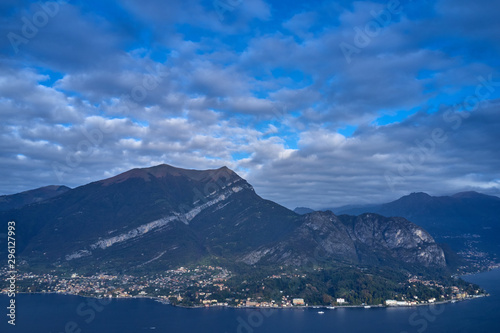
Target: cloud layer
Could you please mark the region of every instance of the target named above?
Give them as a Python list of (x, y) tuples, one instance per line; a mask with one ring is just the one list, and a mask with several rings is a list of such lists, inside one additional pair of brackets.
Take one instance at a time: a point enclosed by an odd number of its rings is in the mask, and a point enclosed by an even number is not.
[(0, 25), (0, 111), (1, 117), (0, 194), (9, 194), (49, 184), (80, 185), (133, 168), (165, 163), (187, 168), (204, 169), (227, 165), (249, 180), (262, 196), (287, 206), (331, 207), (351, 203), (382, 202), (416, 190), (441, 195), (471, 189), (500, 196), (499, 124), (500, 88), (499, 3), (488, 1), (321, 1), (304, 4), (261, 0), (223, 1), (147, 1), (124, 0), (104, 2), (2, 1)]

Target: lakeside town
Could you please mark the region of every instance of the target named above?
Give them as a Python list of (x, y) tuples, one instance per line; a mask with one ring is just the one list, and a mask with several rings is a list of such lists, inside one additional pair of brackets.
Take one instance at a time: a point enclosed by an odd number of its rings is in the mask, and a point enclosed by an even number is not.
[(443, 238), (446, 242), (459, 240), (462, 244), (463, 249), (456, 253), (464, 260), (464, 264), (459, 267), (460, 272), (469, 274), (470, 273), (475, 273), (493, 269), (500, 267), (500, 265), (497, 257), (490, 253), (480, 250), (479, 246), (481, 237), (480, 235), (471, 233), (467, 233), (459, 235), (453, 235), (443, 236)]
[[(51, 274), (17, 273), (16, 278), (16, 288), (18, 293), (53, 293), (75, 295), (100, 298), (132, 298), (143, 297), (152, 298), (167, 304), (189, 307), (218, 307), (223, 306), (249, 308), (283, 308), (328, 306), (329, 307), (412, 306), (425, 305), (443, 302), (453, 302), (485, 296), (484, 291), (461, 285), (445, 286), (436, 281), (424, 280), (416, 276), (410, 276), (404, 287), (408, 288), (409, 292), (395, 295), (394, 299), (387, 299), (379, 304), (354, 304), (344, 297), (331, 298), (326, 304), (311, 304), (304, 298), (279, 290), (279, 296), (272, 299), (268, 297), (258, 296), (248, 288), (237, 289), (228, 281), (234, 274), (223, 267), (215, 266), (198, 266), (193, 268), (182, 267), (149, 277), (141, 277), (130, 275), (115, 275), (103, 273), (86, 276), (81, 276), (76, 273), (66, 276)], [(277, 280), (287, 278), (306, 278), (305, 274), (283, 273), (267, 276), (267, 279)], [(7, 282), (8, 273), (6, 267), (0, 271), (1, 282), (0, 286), (2, 294), (8, 292)], [(423, 286), (434, 290), (433, 297), (417, 296), (413, 291)]]

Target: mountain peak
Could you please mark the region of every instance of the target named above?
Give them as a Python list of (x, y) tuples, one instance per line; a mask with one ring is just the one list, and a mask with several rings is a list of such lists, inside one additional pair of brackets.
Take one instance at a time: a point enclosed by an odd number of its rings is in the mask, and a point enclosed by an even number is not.
[(474, 198), (491, 198), (500, 199), (497, 197), (484, 194), (474, 191), (463, 191), (465, 192), (460, 192), (453, 195), (451, 196), (454, 198), (461, 198), (461, 199), (465, 198), (469, 199)]
[(225, 180), (240, 178), (236, 173), (225, 166), (217, 169), (199, 170), (178, 168), (167, 164), (162, 164), (145, 168), (135, 168), (110, 178), (100, 181), (105, 186), (113, 184), (120, 183), (133, 178), (141, 178), (148, 182), (154, 178), (177, 177), (184, 177), (195, 180), (211, 178), (216, 181), (222, 178)]
[(314, 212), (314, 210), (307, 207), (296, 207), (293, 211), (298, 214), (301, 215), (303, 215)]
[(428, 200), (432, 198), (433, 197), (428, 194), (423, 192), (414, 192), (410, 194), (405, 196), (404, 196), (397, 200), (395, 201), (417, 201)]
[(424, 192), (412, 192), (412, 193), (407, 196), (409, 196), (413, 197), (426, 198), (431, 197), (430, 195)]

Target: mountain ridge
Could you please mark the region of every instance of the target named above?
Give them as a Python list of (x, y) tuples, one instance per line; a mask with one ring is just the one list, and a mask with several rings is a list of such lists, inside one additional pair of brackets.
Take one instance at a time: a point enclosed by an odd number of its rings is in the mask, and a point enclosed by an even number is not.
[[(0, 213), (0, 219), (16, 220), (21, 235), (18, 248), (20, 255), (34, 262), (72, 267), (98, 267), (117, 270), (151, 261), (150, 267), (171, 267), (210, 258), (236, 263), (275, 265), (279, 263), (298, 265), (314, 257), (314, 252), (318, 245), (328, 249), (330, 265), (346, 262), (376, 265), (388, 261), (425, 266), (446, 267), (444, 260), (436, 261), (435, 249), (426, 245), (424, 250), (434, 255), (422, 254), (420, 261), (405, 252), (420, 253), (413, 240), (414, 234), (406, 233), (401, 249), (389, 246), (375, 250), (374, 243), (365, 244), (354, 231), (349, 232), (342, 219), (329, 212), (327, 217), (314, 213), (301, 216), (282, 206), (257, 195), (251, 185), (227, 167), (207, 170), (188, 170), (165, 165), (133, 169), (112, 177), (75, 188), (64, 194), (28, 207)], [(425, 230), (412, 225), (409, 221), (381, 218), (372, 220), (367, 217), (351, 222), (358, 226), (365, 225), (375, 230), (380, 219), (398, 226), (400, 233), (409, 228), (422, 234), (428, 234)], [(379, 230), (379, 242), (389, 244), (384, 237), (396, 237), (397, 232), (385, 235)], [(426, 243), (435, 244), (431, 236)], [(267, 254), (257, 258), (261, 250)], [(436, 257), (445, 256), (441, 251)], [(337, 237), (340, 231), (344, 237)]]
[(19, 208), (34, 203), (40, 202), (51, 198), (66, 192), (67, 191), (72, 189), (68, 187), (63, 185), (50, 185), (46, 186), (13, 194), (0, 196), (0, 211), (4, 211)]
[(489, 266), (488, 262), (493, 263), (497, 261), (500, 256), (500, 245), (498, 241), (500, 237), (500, 198), (472, 191), (466, 191), (447, 196), (431, 196), (425, 193), (413, 193), (384, 204), (348, 207), (343, 207), (333, 210), (339, 214), (358, 214), (370, 212), (388, 216), (401, 216), (415, 223), (430, 232), (438, 242), (447, 243), (465, 259), (470, 259), (483, 266)]
[(184, 169), (175, 167), (165, 164), (158, 165), (146, 168), (135, 168), (114, 176), (97, 182), (106, 185), (124, 181), (133, 178), (141, 178), (147, 181), (151, 181), (151, 177), (156, 178), (163, 178), (167, 176), (184, 176), (196, 180), (200, 180), (200, 177), (212, 177), (214, 181), (224, 174), (233, 176), (237, 175), (231, 170), (225, 166), (217, 169), (198, 170), (192, 169)]

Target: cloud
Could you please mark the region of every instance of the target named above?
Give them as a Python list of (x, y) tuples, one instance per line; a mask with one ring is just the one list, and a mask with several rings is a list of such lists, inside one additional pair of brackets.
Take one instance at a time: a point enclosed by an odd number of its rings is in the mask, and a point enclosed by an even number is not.
[(304, 12), (295, 15), (287, 21), (283, 23), (283, 27), (301, 38), (305, 38), (310, 36), (309, 32), (312, 26), (314, 26), (318, 18), (316, 13), (312, 12)]
[[(270, 9), (266, 2), (261, 0), (229, 1), (209, 1), (191, 0), (185, 1), (177, 0), (169, 1), (168, 6), (161, 0), (150, 1), (146, 4), (133, 0), (127, 0), (122, 2), (132, 15), (138, 16), (141, 21), (149, 25), (153, 24), (153, 28), (155, 28), (155, 35), (163, 34), (163, 41), (169, 41), (172, 35), (179, 33), (175, 28), (181, 25), (189, 25), (190, 27), (206, 29), (212, 32), (219, 33), (225, 35), (233, 35), (248, 31), (249, 27), (254, 20), (268, 20), (270, 17)], [(180, 33), (189, 33), (185, 30), (182, 30)]]
[[(475, 190), (499, 196), (500, 162), (497, 156), (499, 137), (497, 128), (500, 124), (498, 114), (499, 100), (484, 105), (470, 113), (447, 113), (456, 112), (447, 108), (432, 114), (421, 112), (397, 124), (362, 129), (353, 137), (349, 138), (321, 129), (302, 132), (298, 149), (283, 159), (278, 157), (268, 159), (250, 178), (263, 195), (291, 207), (301, 205), (316, 208), (324, 208), (356, 203), (379, 203), (397, 198), (410, 192), (421, 191), (436, 195), (453, 193), (465, 190)], [(440, 131), (438, 137), (433, 134), (436, 130)], [(296, 197), (287, 196), (291, 191)], [(273, 153), (276, 148), (269, 148)]]
[(15, 70), (3, 67), (0, 70), (0, 93), (1, 97), (0, 102), (4, 124), (16, 125), (21, 120), (26, 120), (30, 123), (44, 122), (49, 124), (78, 122), (84, 114), (77, 111), (74, 106), (75, 102), (72, 98), (50, 87), (40, 84), (48, 78), (28, 69), (16, 71)]
[[(358, 34), (388, 6), (386, 1), (335, 1), (302, 3), (256, 0), (232, 1), (232, 7), (222, 12), (212, 1), (124, 1), (72, 3), (61, 5), (57, 14), (50, 18), (15, 52), (8, 38), (1, 39), (0, 93), (1, 133), (0, 171), (5, 175), (0, 182), (3, 195), (53, 183), (77, 186), (136, 167), (167, 163), (182, 167), (203, 169), (227, 165), (249, 179), (259, 194), (292, 208), (299, 205), (320, 208), (359, 202), (382, 202), (416, 190), (439, 194), (471, 189), (499, 195), (498, 126), (499, 87), (498, 4), (490, 1), (439, 1), (402, 2), (400, 14), (394, 14), (378, 33), (371, 34), (348, 63), (340, 48), (341, 42), (354, 45)], [(41, 10), (40, 4), (10, 0), (1, 4), (0, 33), (6, 36), (11, 32), (22, 35), (23, 24)], [(417, 153), (438, 128), (447, 139), (436, 145), (424, 159)], [(484, 98), (464, 114), (446, 113), (465, 101), (474, 104), (478, 89)]]
[(0, 46), (8, 54), (33, 66), (47, 67), (54, 71), (80, 71), (102, 66), (112, 67), (118, 64), (114, 61), (115, 55), (122, 52), (120, 48), (125, 45), (129, 37), (126, 31), (108, 21), (103, 17), (97, 14), (86, 12), (82, 9), (70, 3), (61, 3), (49, 13), (37, 3), (19, 10), (11, 17), (7, 24), (2, 26), (2, 35), (14, 34), (18, 37), (2, 39)]

